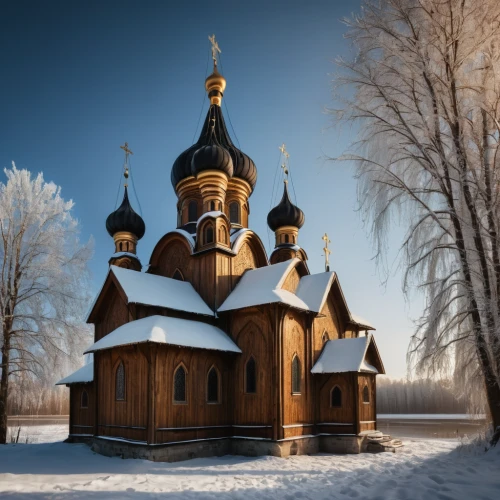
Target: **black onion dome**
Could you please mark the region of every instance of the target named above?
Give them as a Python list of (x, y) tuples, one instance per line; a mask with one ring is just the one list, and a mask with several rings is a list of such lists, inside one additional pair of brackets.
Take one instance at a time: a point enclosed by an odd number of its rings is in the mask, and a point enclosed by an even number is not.
[(194, 154), (191, 161), (191, 174), (195, 175), (200, 172), (207, 170), (219, 170), (225, 173), (231, 178), (233, 175), (233, 162), (229, 151), (213, 142), (211, 143), (200, 147)]
[(292, 204), (288, 194), (287, 183), (285, 183), (283, 196), (279, 204), (270, 211), (267, 218), (268, 225), (272, 231), (276, 231), (279, 228), (285, 226), (292, 226), (300, 229), (303, 225), (305, 221), (305, 215), (301, 209)]
[(136, 213), (131, 206), (129, 201), (127, 187), (125, 187), (124, 197), (122, 203), (118, 209), (109, 215), (106, 221), (106, 228), (109, 234), (112, 236), (118, 232), (124, 231), (125, 232), (129, 232), (135, 235), (139, 241), (144, 236), (145, 232), (145, 224), (141, 216)]
[[(233, 165), (233, 177), (239, 178), (248, 182), (253, 192), (257, 179), (257, 170), (253, 160), (234, 145), (228, 133), (220, 106), (215, 105), (211, 105), (204, 122), (200, 136), (197, 142), (178, 156), (171, 170), (171, 181), (174, 188), (182, 180), (194, 175), (192, 169), (192, 162), (195, 152), (203, 146), (206, 146), (214, 143), (228, 151), (231, 157)], [(212, 127), (213, 119), (215, 119), (213, 134), (212, 133)]]

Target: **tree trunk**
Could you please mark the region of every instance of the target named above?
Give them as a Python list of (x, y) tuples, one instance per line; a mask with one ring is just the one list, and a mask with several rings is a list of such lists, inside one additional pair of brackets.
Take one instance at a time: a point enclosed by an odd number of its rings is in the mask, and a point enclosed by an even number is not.
[(4, 341), (1, 350), (1, 364), (2, 370), (0, 382), (0, 444), (7, 444), (7, 402), (8, 392), (9, 370), (10, 344), (10, 339), (9, 334), (4, 331)]

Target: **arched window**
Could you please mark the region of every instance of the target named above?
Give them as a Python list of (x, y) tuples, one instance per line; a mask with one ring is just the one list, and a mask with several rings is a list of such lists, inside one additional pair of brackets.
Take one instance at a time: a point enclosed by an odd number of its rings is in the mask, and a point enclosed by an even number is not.
[(207, 403), (219, 403), (219, 378), (218, 373), (215, 367), (213, 367), (208, 371), (207, 382)]
[(225, 227), (223, 226), (222, 226), (219, 231), (219, 241), (224, 244), (227, 244), (227, 232)]
[(174, 402), (179, 403), (183, 403), (187, 402), (186, 391), (186, 372), (183, 366), (181, 364), (176, 370), (174, 374)]
[(215, 211), (216, 209), (216, 202), (214, 201), (210, 201), (210, 211)]
[(212, 243), (213, 243), (214, 239), (214, 233), (213, 226), (210, 224), (206, 226), (205, 231), (205, 244)]
[(121, 241), (119, 244), (119, 251), (122, 252), (123, 250), (123, 244)]
[(322, 342), (323, 344), (327, 342), (329, 339), (328, 333), (326, 332), (327, 331), (323, 332), (322, 338)]
[(86, 390), (84, 390), (81, 395), (81, 408), (84, 409), (88, 408), (88, 394)]
[(300, 361), (297, 355), (295, 355), (292, 361), (292, 393), (296, 394), (300, 394), (301, 390), (301, 366)]
[(240, 206), (238, 202), (231, 202), (229, 206), (229, 218), (231, 223), (240, 224)]
[(331, 407), (336, 408), (340, 408), (342, 405), (342, 393), (341, 389), (337, 386), (335, 386), (331, 391)]
[(294, 245), (296, 241), (295, 240), (295, 236), (292, 236), (292, 242)]
[(289, 235), (287, 235), (289, 234), (285, 235), (285, 243), (289, 243)]
[(369, 390), (367, 385), (365, 385), (363, 389), (363, 403), (370, 403), (370, 397)]
[(179, 269), (176, 269), (172, 277), (173, 279), (181, 281), (184, 281), (184, 277), (183, 276)]
[(188, 209), (188, 222), (196, 222), (197, 220), (197, 201), (193, 200), (189, 202)]
[(256, 364), (255, 360), (252, 355), (247, 362), (245, 368), (245, 392), (249, 394), (256, 394), (257, 385)]
[(116, 370), (115, 381), (115, 398), (117, 401), (121, 401), (125, 400), (125, 372), (123, 362), (120, 362)]

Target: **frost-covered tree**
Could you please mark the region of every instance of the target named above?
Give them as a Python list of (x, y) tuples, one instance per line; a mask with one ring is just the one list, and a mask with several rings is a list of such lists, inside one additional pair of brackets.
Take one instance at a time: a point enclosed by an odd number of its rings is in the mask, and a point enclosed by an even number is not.
[(28, 170), (19, 170), (13, 165), (12, 169), (4, 171), (8, 182), (0, 184), (0, 314), (2, 328), (0, 332), (1, 351), (0, 408), (0, 443), (6, 443), (7, 427), (7, 401), (9, 394), (9, 379), (22, 375), (42, 376), (55, 370), (59, 364), (80, 346), (85, 329), (82, 325), (82, 313), (88, 301), (89, 279), (87, 263), (91, 255), (91, 242), (82, 245), (79, 240), (79, 223), (71, 215), (73, 201), (65, 201), (60, 194), (61, 189), (52, 182), (45, 182), (42, 173), (33, 178)]
[[(344, 159), (354, 160), (357, 166), (358, 194), (363, 214), (370, 226), (381, 264), (387, 248), (387, 233), (396, 216), (407, 229), (400, 254), (405, 276), (403, 285), (406, 292), (416, 287), (425, 294), (426, 306), (410, 345), (409, 364), (426, 373), (454, 371), (456, 387), (466, 393), (479, 381), (485, 389), (494, 425), (500, 427), (500, 249), (499, 240), (500, 204), (500, 4), (497, 0), (365, 0), (361, 14), (345, 21), (356, 52), (351, 60), (338, 60), (341, 69), (335, 79), (338, 103), (335, 111), (340, 122), (351, 121), (358, 123), (361, 136)], [(349, 91), (340, 93), (339, 86), (347, 86)]]

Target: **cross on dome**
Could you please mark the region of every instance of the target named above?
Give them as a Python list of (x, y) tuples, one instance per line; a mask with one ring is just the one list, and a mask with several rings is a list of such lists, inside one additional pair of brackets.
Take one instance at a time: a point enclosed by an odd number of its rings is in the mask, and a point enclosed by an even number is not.
[(211, 35), (213, 36), (208, 36), (208, 38), (211, 43), (211, 47), (212, 57), (214, 64), (214, 66), (217, 66), (217, 60), (218, 56), (221, 52), (221, 51), (215, 38), (215, 34)]
[(322, 240), (325, 241), (325, 247), (323, 248), (325, 260), (325, 271), (329, 272), (329, 255), (331, 254), (331, 250), (328, 248), (328, 244), (332, 242), (331, 241), (328, 236), (326, 232), (323, 237), (322, 235)]

